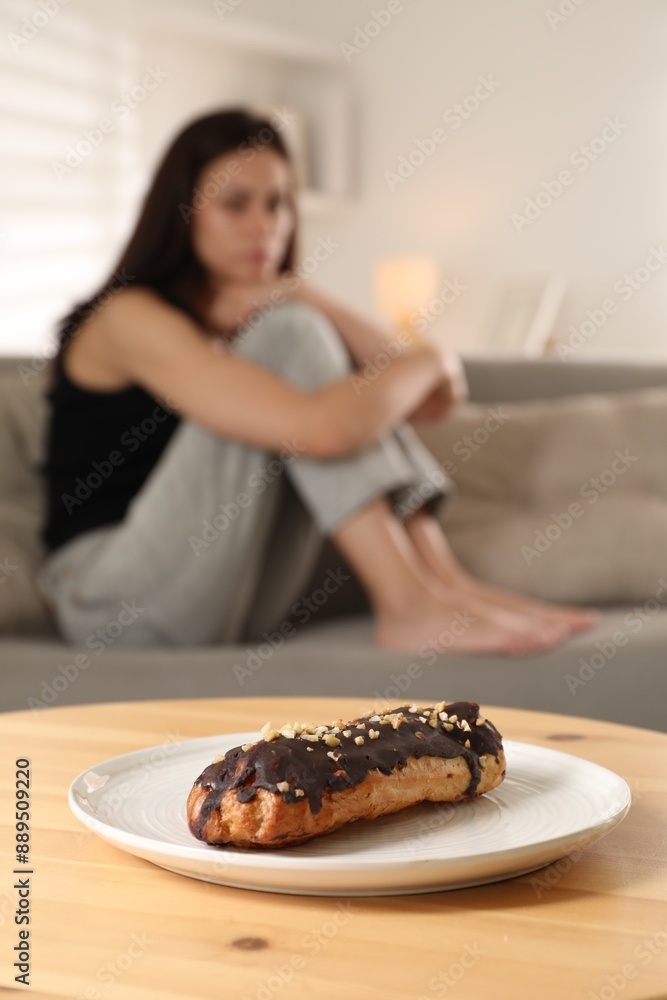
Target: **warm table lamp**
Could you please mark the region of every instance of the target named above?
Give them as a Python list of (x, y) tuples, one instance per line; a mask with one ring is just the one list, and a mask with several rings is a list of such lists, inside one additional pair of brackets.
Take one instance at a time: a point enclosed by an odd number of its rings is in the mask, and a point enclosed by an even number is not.
[(421, 338), (414, 326), (413, 315), (419, 308), (428, 305), (438, 294), (438, 270), (433, 259), (428, 257), (406, 256), (404, 257), (382, 258), (377, 262), (375, 270), (375, 286), (378, 308), (399, 331), (409, 335), (413, 344), (418, 343)]

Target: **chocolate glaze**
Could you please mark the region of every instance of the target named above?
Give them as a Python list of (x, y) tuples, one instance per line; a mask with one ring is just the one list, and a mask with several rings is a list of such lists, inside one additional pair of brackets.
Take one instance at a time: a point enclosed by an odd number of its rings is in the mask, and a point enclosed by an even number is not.
[[(339, 731), (335, 733), (341, 744), (333, 748), (321, 739), (316, 742), (280, 735), (269, 741), (262, 739), (244, 751), (241, 746), (228, 750), (223, 759), (209, 765), (195, 781), (195, 786), (209, 789), (196, 821), (191, 827), (192, 833), (200, 839), (208, 816), (220, 806), (222, 797), (228, 789), (237, 789), (238, 802), (248, 802), (255, 797), (259, 787), (281, 795), (285, 803), (299, 802), (294, 789), (302, 789), (314, 815), (321, 811), (324, 789), (343, 790), (358, 785), (375, 767), (388, 776), (395, 768), (405, 765), (409, 757), (433, 756), (448, 759), (464, 756), (472, 777), (465, 793), (474, 797), (481, 775), (478, 758), (487, 753), (497, 758), (502, 746), (501, 735), (489, 720), (478, 726), (479, 706), (476, 702), (449, 702), (442, 709), (450, 716), (458, 716), (452, 731), (444, 731), (445, 722), (437, 718), (437, 728), (420, 721), (420, 716), (427, 719), (435, 706), (416, 705), (423, 710), (413, 712), (407, 704), (373, 716), (403, 713), (405, 718), (396, 729), (388, 722), (373, 721), (370, 714), (346, 723), (338, 722)], [(289, 791), (278, 791), (277, 782), (289, 782)], [(368, 734), (370, 728), (379, 731), (379, 738), (370, 739)], [(360, 735), (364, 737), (363, 745), (355, 744), (354, 739)], [(458, 725), (465, 719), (470, 727), (469, 731)], [(327, 755), (331, 751), (338, 755), (336, 761)], [(349, 729), (351, 734), (347, 738), (342, 732)], [(468, 739), (471, 747), (463, 746)]]

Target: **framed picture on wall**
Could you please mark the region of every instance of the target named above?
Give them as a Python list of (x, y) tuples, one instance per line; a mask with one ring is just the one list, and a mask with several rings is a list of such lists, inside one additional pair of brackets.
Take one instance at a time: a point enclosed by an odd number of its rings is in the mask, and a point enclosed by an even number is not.
[(499, 291), (495, 316), (489, 327), (488, 338), (484, 346), (487, 350), (500, 353), (518, 353), (533, 357), (547, 352), (567, 286), (567, 280), (563, 274), (552, 273), (506, 280)]
[(295, 106), (282, 104), (278, 105), (280, 114), (276, 115), (276, 108), (271, 104), (256, 104), (251, 105), (254, 112), (267, 118), (280, 133), (288, 148), (294, 167), (297, 184), (301, 188), (309, 188), (312, 183), (312, 170), (308, 154), (308, 143), (309, 139), (305, 115)]

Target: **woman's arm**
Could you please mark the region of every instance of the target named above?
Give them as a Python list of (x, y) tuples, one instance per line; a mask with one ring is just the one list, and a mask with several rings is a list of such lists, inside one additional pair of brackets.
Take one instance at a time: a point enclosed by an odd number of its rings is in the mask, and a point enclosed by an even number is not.
[(303, 281), (294, 293), (296, 297), (308, 302), (321, 310), (333, 323), (354, 359), (362, 364), (373, 361), (379, 354), (386, 355), (388, 342), (392, 345), (391, 356), (406, 355), (418, 346), (408, 337), (395, 330), (385, 330), (380, 326), (319, 289), (313, 287), (309, 281)]
[(304, 391), (262, 365), (241, 356), (215, 351), (213, 343), (190, 317), (146, 288), (127, 288), (113, 297), (99, 313), (99, 328), (108, 362), (117, 372), (138, 383), (187, 418), (228, 437), (276, 451), (291, 443), (305, 455), (316, 457), (332, 457), (353, 451), (370, 443), (416, 408), (419, 402), (440, 383), (449, 378), (447, 356), (432, 343), (395, 362), (371, 380), (364, 379), (356, 372), (311, 391)]
[[(295, 292), (295, 296), (309, 302), (324, 312), (336, 328), (354, 359), (362, 364), (385, 361), (388, 353), (392, 359), (403, 358), (419, 350), (424, 343), (424, 339), (416, 340), (396, 330), (385, 331), (380, 326), (304, 281)], [(448, 368), (457, 385), (446, 379), (437, 384), (430, 393), (418, 400), (414, 408), (405, 413), (404, 417), (414, 423), (428, 422), (443, 419), (457, 404), (468, 398), (468, 389), (462, 364), (452, 351)]]
[(425, 342), (403, 356), (397, 357), (387, 368), (375, 370), (369, 378), (361, 371), (353, 372), (348, 378), (331, 383), (319, 390), (319, 396), (337, 417), (343, 437), (348, 443), (348, 451), (369, 443), (415, 412), (422, 402), (439, 389), (444, 393), (449, 408), (461, 402), (467, 395), (467, 386), (459, 359), (434, 342)]

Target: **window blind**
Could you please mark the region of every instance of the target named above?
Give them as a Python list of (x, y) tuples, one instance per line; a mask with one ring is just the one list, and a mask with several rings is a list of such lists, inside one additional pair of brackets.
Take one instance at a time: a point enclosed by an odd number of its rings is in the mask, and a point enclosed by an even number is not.
[(0, 22), (3, 57), (0, 73), (0, 299), (2, 307), (0, 327), (0, 354), (43, 357), (54, 352), (56, 319), (103, 281), (114, 262), (129, 225), (129, 212), (138, 188), (137, 122), (131, 113), (122, 114), (123, 94), (134, 85), (136, 56), (127, 3), (78, 5), (57, 0), (26, 3), (21, 0), (4, 0)]

